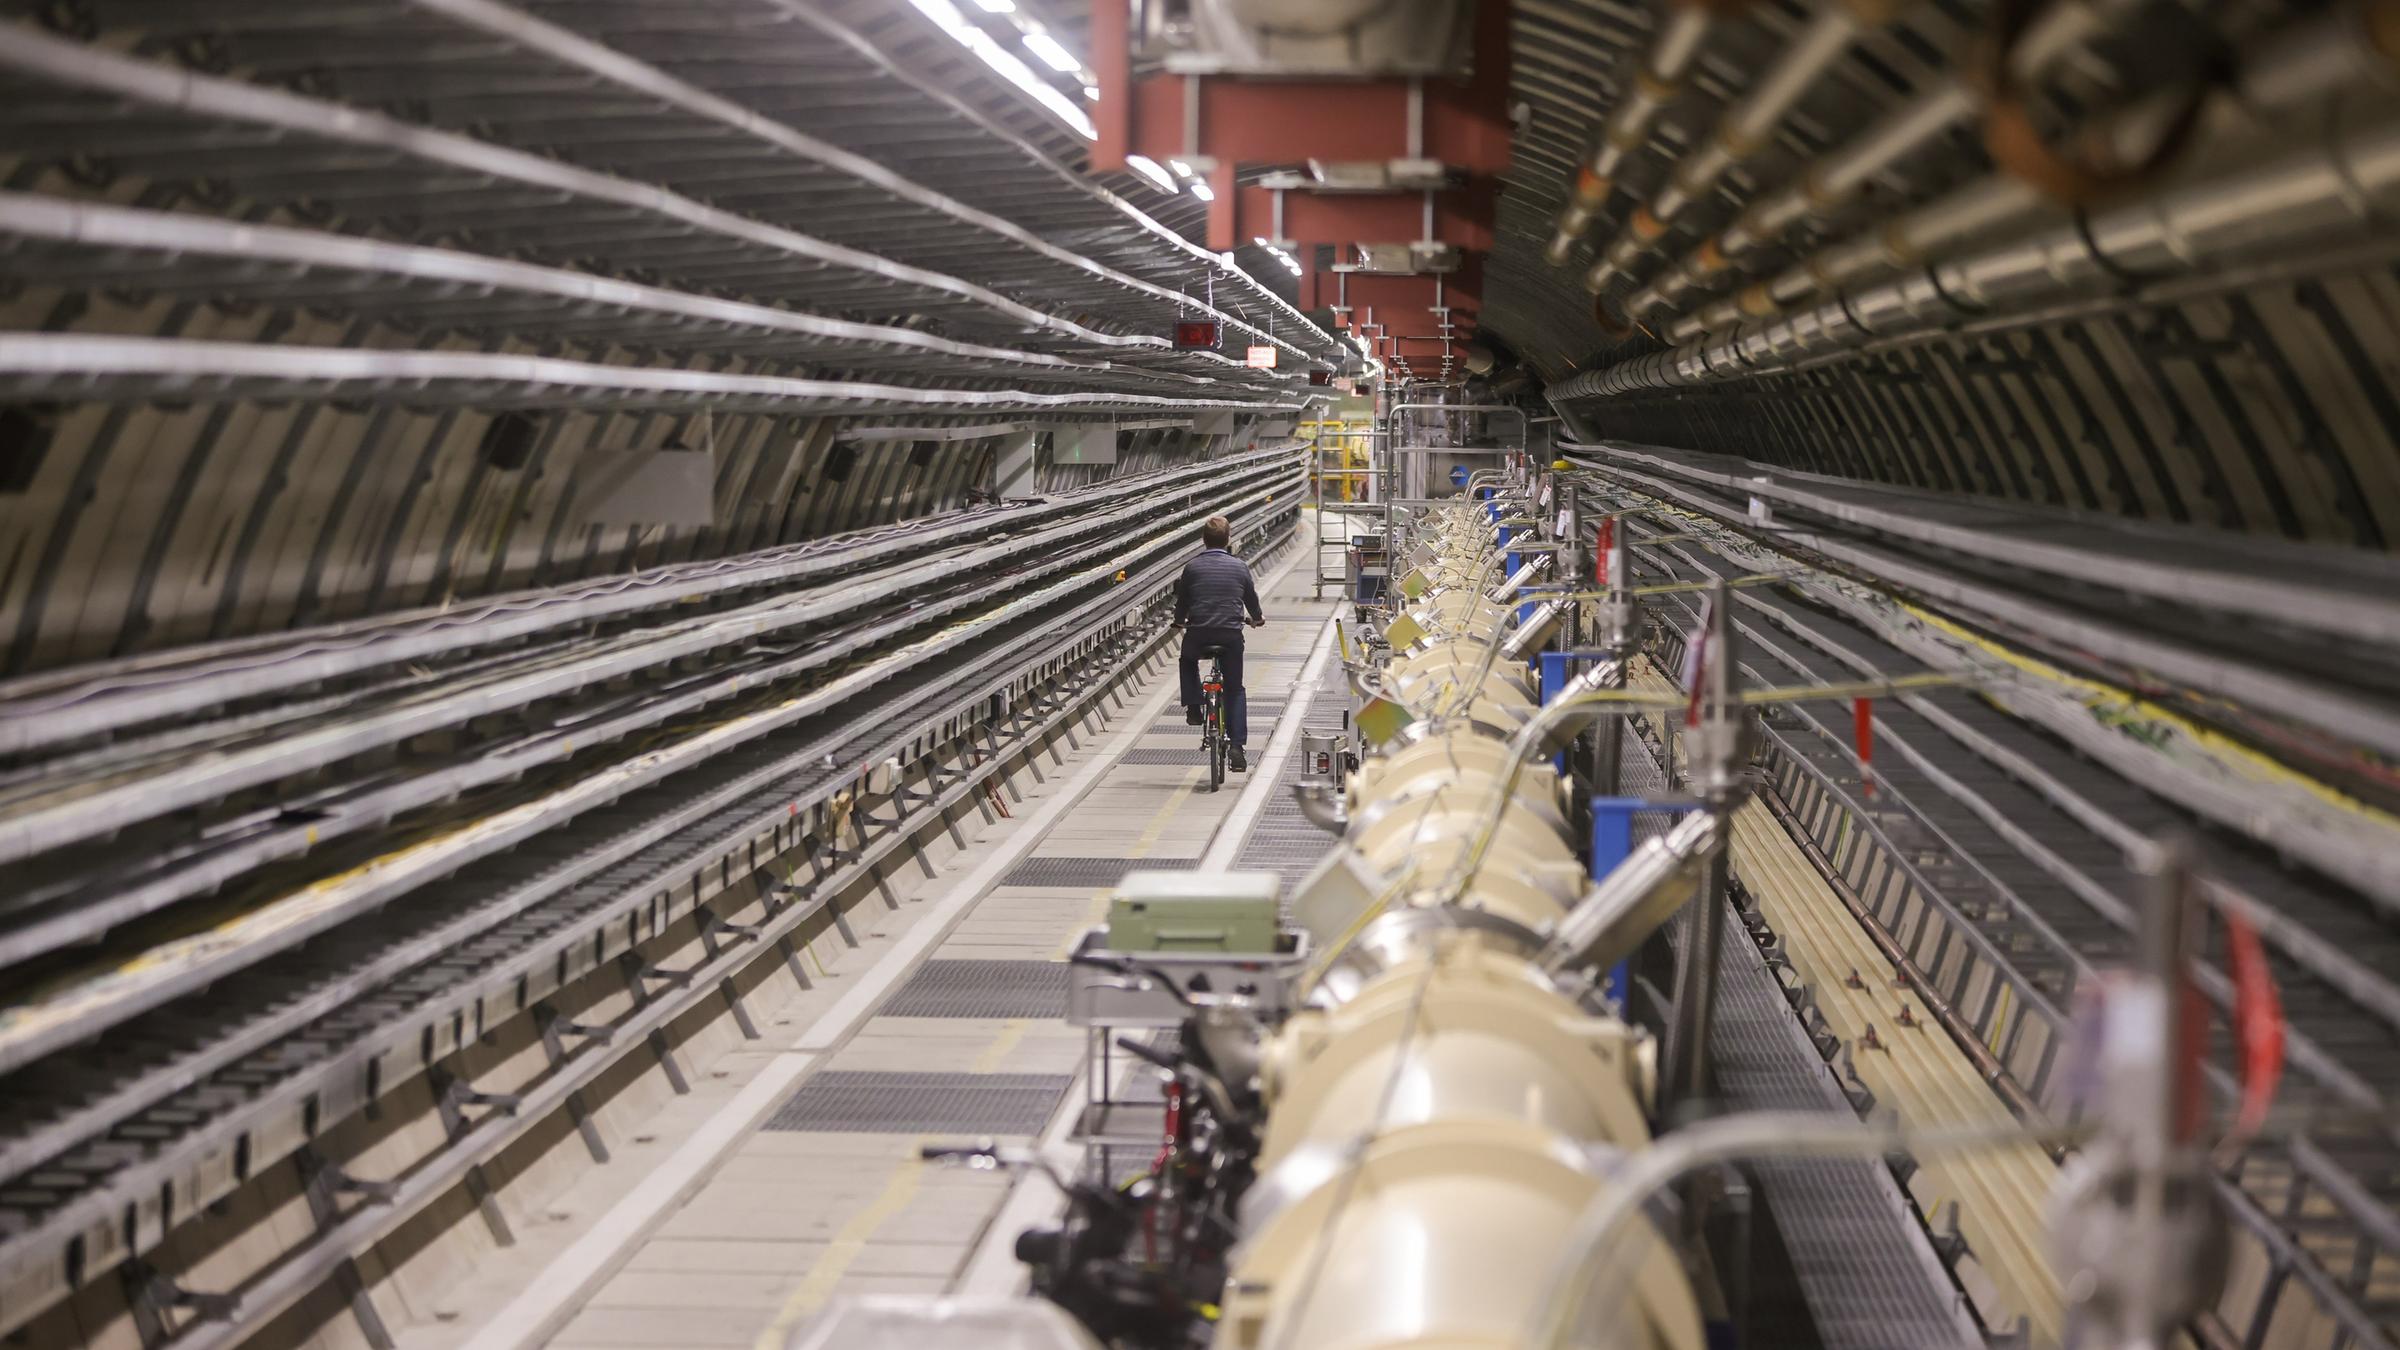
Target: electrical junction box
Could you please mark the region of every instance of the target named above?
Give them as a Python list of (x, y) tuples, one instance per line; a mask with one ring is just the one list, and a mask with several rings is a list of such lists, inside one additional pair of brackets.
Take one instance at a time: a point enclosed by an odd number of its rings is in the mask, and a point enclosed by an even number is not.
[(1278, 902), (1280, 883), (1277, 874), (1262, 872), (1131, 872), (1120, 882), (1110, 904), (1105, 948), (1112, 953), (1191, 952), (1274, 954), (1283, 949)]
[(1094, 423), (1061, 426), (1052, 433), (1051, 462), (1055, 465), (1112, 465), (1118, 462), (1119, 430), (1115, 425)]

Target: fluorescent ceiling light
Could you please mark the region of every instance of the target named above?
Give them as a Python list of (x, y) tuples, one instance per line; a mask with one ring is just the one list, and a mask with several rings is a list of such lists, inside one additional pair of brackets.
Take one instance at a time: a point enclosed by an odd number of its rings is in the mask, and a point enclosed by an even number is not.
[(1213, 190), (1207, 182), (1195, 179), (1190, 185), (1190, 191), (1197, 198), (1205, 202), (1212, 202), (1216, 199)]
[(1016, 7), (1014, 0), (978, 0), (981, 9), (987, 13), (1000, 14), (1014, 13)]
[(1176, 174), (1186, 177), (1194, 176), (1194, 170), (1186, 161), (1179, 159), (1170, 159), (1169, 166)]
[(1083, 91), (1084, 95), (1087, 100), (1097, 101), (1100, 96), (1101, 90), (1095, 85), (1085, 85)]
[(1086, 140), (1097, 140), (1097, 131), (1088, 113), (1025, 64), (1018, 56), (1000, 45), (956, 8), (951, 0), (912, 0), (913, 5), (985, 64), (1057, 116)]
[(1276, 243), (1261, 236), (1254, 236), (1254, 244), (1268, 252), (1296, 277), (1303, 275), (1303, 269), (1294, 256)]
[(1081, 60), (1046, 32), (1036, 31), (1025, 34), (1022, 40), (1026, 48), (1056, 71), (1066, 74), (1078, 74), (1081, 69)]
[(1127, 165), (1157, 186), (1161, 191), (1172, 195), (1178, 193), (1179, 189), (1174, 179), (1159, 165), (1148, 157), (1140, 155), (1127, 155), (1126, 160)]

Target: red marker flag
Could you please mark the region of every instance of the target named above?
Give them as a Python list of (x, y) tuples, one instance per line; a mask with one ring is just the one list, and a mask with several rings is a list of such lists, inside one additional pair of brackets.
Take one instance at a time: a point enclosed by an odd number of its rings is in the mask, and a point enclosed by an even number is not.
[(1873, 719), (1871, 698), (1854, 698), (1854, 735), (1857, 758), (1860, 766), (1863, 796), (1874, 796), (1875, 788), (1870, 769), (1873, 752)]

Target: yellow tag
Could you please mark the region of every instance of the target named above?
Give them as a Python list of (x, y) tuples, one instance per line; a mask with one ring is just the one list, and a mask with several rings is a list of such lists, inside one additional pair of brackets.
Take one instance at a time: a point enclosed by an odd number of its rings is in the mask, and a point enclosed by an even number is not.
[(1388, 626), (1385, 640), (1395, 653), (1405, 651), (1424, 635), (1425, 630), (1410, 615), (1403, 613)]
[(1390, 741), (1415, 720), (1413, 714), (1403, 705), (1379, 696), (1369, 700), (1356, 714), (1356, 726), (1367, 739), (1379, 745)]
[(1401, 591), (1411, 600), (1421, 598), (1431, 587), (1431, 581), (1420, 567), (1412, 570), (1401, 579)]

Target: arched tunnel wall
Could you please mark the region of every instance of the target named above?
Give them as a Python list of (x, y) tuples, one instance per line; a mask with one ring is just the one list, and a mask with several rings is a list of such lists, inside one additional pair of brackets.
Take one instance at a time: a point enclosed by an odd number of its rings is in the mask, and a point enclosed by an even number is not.
[(2384, 551), (2400, 545), (2400, 272), (2387, 264), (2328, 276), (2268, 282), (2173, 304), (2152, 304), (1866, 351), (1804, 370), (1657, 393), (1580, 401), (1574, 409), (1592, 433), (1614, 439), (1726, 452), (1793, 469)]
[[(565, 410), (492, 416), (479, 411), (208, 403), (185, 407), (81, 405), (5, 412), (8, 467), (0, 498), (0, 668), (11, 673), (328, 621), (663, 563), (712, 558), (954, 507), (989, 455), (954, 445), (923, 457), (906, 444), (840, 445), (826, 419)], [(677, 445), (714, 451), (715, 517), (709, 526), (607, 525), (587, 521), (577, 490), (607, 456)]]
[[(162, 9), (105, 5), (4, 5), (14, 40), (84, 42), (103, 30), (135, 61), (145, 89), (194, 72), (239, 107), (208, 131), (227, 158), (177, 148), (199, 122), (166, 105), (75, 104), (72, 83), (12, 83), (12, 134), (0, 137), (0, 195), (19, 208), (106, 206), (196, 225), (236, 224), (285, 237), (272, 257), (0, 232), (0, 330), (238, 348), (530, 357), (630, 371), (957, 392), (821, 414), (829, 401), (717, 406), (701, 393), (612, 398), (552, 377), (349, 390), (288, 378), (269, 394), (194, 375), (166, 398), (31, 382), (0, 394), (0, 677), (659, 565), (714, 558), (956, 509), (990, 479), (1000, 439), (841, 439), (843, 427), (945, 428), (1040, 398), (1082, 400), (1034, 423), (1091, 421), (1115, 394), (1167, 406), (1179, 396), (1257, 398), (1234, 361), (1195, 375), (1083, 350), (1074, 323), (1147, 333), (1162, 297), (1134, 290), (1151, 272), (1180, 284), (1198, 251), (1169, 252), (1076, 174), (880, 66), (866, 82), (927, 123), (919, 144), (875, 148), (901, 170), (960, 177), (1022, 164), (1026, 189), (1012, 205), (1040, 229), (1110, 253), (1105, 266), (1068, 251), (1069, 266), (974, 223), (901, 172), (905, 229), (859, 206), (827, 208), (835, 149), (810, 157), (743, 145), (804, 188), (765, 194), (766, 171), (729, 180), (651, 154), (641, 134), (622, 164), (587, 145), (574, 118), (509, 122), (489, 110), (549, 78), (551, 54), (483, 34), (450, 49), (449, 83), (382, 79), (373, 57), (416, 52), (445, 21), (402, 6), (341, 17), (352, 60), (319, 62), (271, 37), (228, 47), (242, 16), (205, 5)], [(711, 453), (714, 506), (706, 525), (600, 523), (589, 517), (616, 455), (681, 447)], [(474, 173), (400, 144), (324, 142), (246, 117), (270, 93), (450, 136), (482, 156)], [(1158, 427), (1123, 432), (1115, 464), (1051, 466), (1044, 444), (1032, 482), (1050, 492), (1226, 449), (1237, 438)], [(760, 14), (743, 56), (854, 66), (839, 23)], [(899, 254), (848, 270), (758, 241), (787, 222)], [(543, 185), (559, 174), (646, 173), (769, 220), (711, 218), (698, 197)], [(646, 97), (623, 102), (601, 81), (577, 85), (605, 123), (719, 136), (707, 119), (677, 123)], [(1063, 312), (1052, 331), (943, 268), (1013, 260), (1004, 289)], [(65, 141), (145, 116), (144, 130), (79, 155)], [(650, 288), (645, 301), (593, 300), (575, 288), (589, 278)], [(775, 308), (852, 333), (779, 328), (756, 317)], [(884, 276), (906, 265), (934, 281), (912, 294)], [(803, 81), (774, 91), (787, 103), (832, 95)], [(407, 255), (356, 263), (351, 243)], [(628, 18), (631, 44), (657, 36)]]
[[(842, 441), (842, 419), (741, 413), (537, 410), (496, 415), (478, 410), (198, 401), (186, 406), (84, 404), (0, 407), (0, 673), (16, 675), (78, 661), (116, 657), (659, 565), (715, 558), (957, 509), (990, 477), (995, 441)], [(673, 447), (711, 451), (714, 463), (714, 520), (706, 526), (598, 524), (587, 519), (588, 495), (612, 455)], [(1116, 465), (1053, 465), (1040, 441), (1036, 483), (1048, 492), (1160, 467), (1225, 444), (1178, 428), (1125, 432)]]

